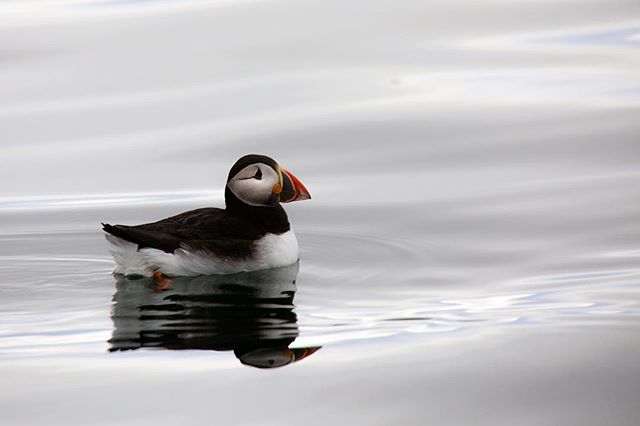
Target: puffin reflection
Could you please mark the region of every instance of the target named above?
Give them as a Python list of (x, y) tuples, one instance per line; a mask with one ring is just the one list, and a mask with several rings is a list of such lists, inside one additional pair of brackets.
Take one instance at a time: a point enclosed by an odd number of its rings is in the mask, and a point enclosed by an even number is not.
[(112, 317), (114, 327), (109, 351), (135, 350), (141, 348), (161, 348), (174, 350), (189, 349), (228, 351), (232, 350), (241, 363), (260, 368), (273, 368), (283, 366), (302, 359), (314, 353), (320, 347), (288, 348), (298, 335), (297, 319), (293, 304), (298, 263), (282, 268), (229, 275), (186, 277), (177, 277), (168, 282), (158, 283), (146, 278), (134, 279), (118, 275)]

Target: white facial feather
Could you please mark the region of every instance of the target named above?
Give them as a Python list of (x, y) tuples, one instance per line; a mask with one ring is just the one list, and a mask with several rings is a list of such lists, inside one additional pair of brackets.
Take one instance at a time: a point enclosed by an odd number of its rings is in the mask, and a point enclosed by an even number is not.
[(274, 185), (279, 182), (279, 176), (273, 168), (263, 163), (255, 163), (244, 168), (234, 176), (231, 179), (227, 184), (232, 193), (240, 200), (248, 205), (257, 206), (267, 206), (272, 195)]

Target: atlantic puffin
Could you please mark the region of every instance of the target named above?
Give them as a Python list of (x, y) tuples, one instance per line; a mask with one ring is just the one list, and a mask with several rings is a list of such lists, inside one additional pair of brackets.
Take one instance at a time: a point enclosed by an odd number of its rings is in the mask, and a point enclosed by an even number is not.
[(115, 274), (145, 276), (161, 279), (165, 277), (228, 274), (274, 268), (293, 264), (298, 261), (298, 243), (281, 203), (311, 199), (309, 192), (299, 179), (271, 158), (264, 155), (250, 154), (242, 157), (230, 168), (225, 188), (225, 208), (202, 208), (182, 213), (156, 222), (133, 226), (102, 224), (105, 235), (110, 244), (110, 251), (116, 263)]

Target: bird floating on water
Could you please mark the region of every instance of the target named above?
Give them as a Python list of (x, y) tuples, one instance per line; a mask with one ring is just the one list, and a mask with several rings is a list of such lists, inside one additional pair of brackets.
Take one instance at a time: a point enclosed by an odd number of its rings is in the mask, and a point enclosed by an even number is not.
[(160, 280), (164, 277), (227, 274), (273, 268), (293, 264), (298, 261), (298, 243), (281, 203), (311, 199), (309, 192), (299, 179), (268, 156), (252, 154), (241, 157), (233, 166), (229, 173), (225, 189), (225, 209), (215, 208), (202, 208), (182, 213), (156, 222), (133, 226), (102, 224), (110, 245), (110, 251), (116, 263), (115, 274), (150, 276)]

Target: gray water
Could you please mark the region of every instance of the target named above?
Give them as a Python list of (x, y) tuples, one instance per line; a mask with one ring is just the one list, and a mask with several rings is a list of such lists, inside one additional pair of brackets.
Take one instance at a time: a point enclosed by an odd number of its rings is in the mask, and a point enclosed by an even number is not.
[[(640, 421), (640, 49), (640, 5), (637, 1), (489, 2), (390, 2), (25, 0), (0, 2), (0, 398), (1, 424), (326, 424), (637, 425)], [(302, 248), (299, 265), (245, 275), (177, 279), (171, 287), (111, 276), (113, 265), (99, 222), (136, 224), (155, 220), (192, 208), (223, 205), (222, 191), (228, 169), (239, 156), (253, 152), (269, 154), (302, 179), (314, 199), (285, 206)]]

